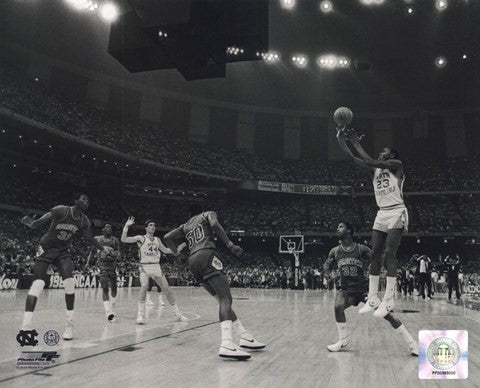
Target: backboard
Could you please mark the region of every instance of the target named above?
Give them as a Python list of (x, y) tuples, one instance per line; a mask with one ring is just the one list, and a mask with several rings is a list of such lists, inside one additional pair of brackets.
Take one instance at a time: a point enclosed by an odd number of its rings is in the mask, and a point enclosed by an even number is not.
[(279, 237), (279, 253), (284, 254), (304, 253), (304, 235), (285, 235)]

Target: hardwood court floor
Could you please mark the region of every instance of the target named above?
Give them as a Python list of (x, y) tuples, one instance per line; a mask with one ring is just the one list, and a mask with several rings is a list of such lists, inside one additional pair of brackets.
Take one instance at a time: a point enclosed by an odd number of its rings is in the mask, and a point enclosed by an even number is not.
[[(119, 323), (106, 323), (99, 289), (77, 289), (74, 340), (65, 342), (61, 340), (57, 346), (46, 346), (42, 337), (46, 330), (53, 329), (61, 334), (63, 330), (64, 295), (62, 290), (47, 290), (39, 298), (33, 326), (38, 332), (39, 346), (21, 348), (15, 340), (21, 323), (26, 291), (0, 291), (0, 386), (11, 387), (144, 387), (148, 386), (171, 387), (400, 387), (480, 387), (480, 312), (449, 303), (443, 298), (427, 302), (420, 300), (397, 298), (397, 314), (415, 338), (421, 329), (460, 329), (469, 331), (469, 380), (418, 380), (418, 359), (410, 356), (407, 347), (386, 321), (377, 319), (370, 315), (359, 316), (355, 307), (347, 310), (347, 320), (351, 335), (351, 342), (344, 352), (328, 353), (326, 345), (337, 339), (337, 333), (333, 315), (334, 291), (302, 291), (233, 289), (234, 307), (245, 326), (260, 340), (267, 344), (266, 350), (252, 354), (252, 358), (245, 362), (221, 360), (217, 355), (220, 339), (216, 302), (203, 290), (198, 288), (174, 288), (179, 306), (190, 321), (178, 323), (173, 320), (170, 308), (149, 308), (147, 325), (141, 326), (135, 325), (137, 289), (120, 289), (117, 311)], [(53, 367), (37, 370), (16, 368), (16, 361), (22, 350), (58, 351), (60, 357)]]

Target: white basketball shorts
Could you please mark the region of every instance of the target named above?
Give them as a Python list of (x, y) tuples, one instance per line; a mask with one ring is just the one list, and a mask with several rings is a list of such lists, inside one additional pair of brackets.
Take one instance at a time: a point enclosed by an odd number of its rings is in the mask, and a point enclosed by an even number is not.
[(388, 209), (379, 209), (372, 229), (387, 233), (390, 229), (403, 229), (406, 233), (408, 230), (408, 225), (409, 223), (408, 212), (405, 206), (400, 208)]
[(164, 274), (163, 273), (159, 264), (155, 263), (156, 264), (141, 264), (140, 269), (140, 271), (146, 273), (149, 277), (154, 278), (160, 277)]

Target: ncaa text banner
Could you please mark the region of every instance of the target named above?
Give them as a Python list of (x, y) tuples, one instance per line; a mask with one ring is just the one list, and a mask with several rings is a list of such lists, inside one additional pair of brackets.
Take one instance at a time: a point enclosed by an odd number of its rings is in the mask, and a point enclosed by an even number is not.
[(346, 195), (353, 195), (353, 186), (342, 186), (320, 185), (299, 184), (295, 183), (288, 183), (268, 181), (257, 181), (255, 187), (258, 191), (266, 191), (286, 193), (296, 194), (319, 195), (329, 195), (333, 196)]

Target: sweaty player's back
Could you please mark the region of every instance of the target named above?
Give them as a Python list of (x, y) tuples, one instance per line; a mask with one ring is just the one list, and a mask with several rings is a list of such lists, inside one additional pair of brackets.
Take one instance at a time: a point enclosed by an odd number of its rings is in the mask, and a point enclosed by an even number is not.
[(184, 224), (182, 228), (188, 243), (188, 247), (191, 255), (198, 251), (205, 249), (217, 249), (214, 240), (214, 235), (209, 222), (208, 217), (208, 212), (204, 212), (192, 217)]
[(74, 218), (72, 210), (69, 206), (60, 205), (55, 207), (51, 210), (53, 217), (47, 233), (40, 239), (40, 244), (45, 247), (61, 249), (67, 247), (70, 239), (77, 231), (86, 228), (89, 224), (89, 219), (82, 213), (78, 218)]

